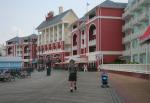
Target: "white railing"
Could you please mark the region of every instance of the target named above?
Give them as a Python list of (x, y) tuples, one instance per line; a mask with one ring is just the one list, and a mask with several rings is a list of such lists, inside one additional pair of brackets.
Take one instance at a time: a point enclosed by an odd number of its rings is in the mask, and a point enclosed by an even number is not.
[(142, 13), (139, 17), (139, 21), (141, 21), (147, 19), (148, 19), (148, 13), (147, 12), (149, 11), (146, 11)]
[(130, 72), (137, 73), (150, 74), (150, 64), (104, 64), (100, 66), (102, 68), (100, 69), (108, 70), (119, 71)]
[(131, 55), (131, 50), (130, 49), (128, 50), (124, 50), (123, 52), (123, 56)]
[(72, 49), (75, 50), (77, 49), (77, 44), (75, 47), (74, 45)]
[(96, 44), (96, 39), (89, 41), (89, 46), (97, 45)]
[(130, 41), (132, 39), (130, 39), (132, 34), (128, 34), (130, 35), (125, 36), (122, 41), (122, 43), (125, 43)]

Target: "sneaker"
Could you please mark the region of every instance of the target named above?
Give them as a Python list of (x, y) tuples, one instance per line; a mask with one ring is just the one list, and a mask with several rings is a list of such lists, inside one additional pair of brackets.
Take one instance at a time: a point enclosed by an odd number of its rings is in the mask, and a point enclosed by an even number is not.
[(70, 89), (70, 92), (73, 92), (73, 89)]
[(77, 90), (77, 87), (75, 85), (74, 89)]

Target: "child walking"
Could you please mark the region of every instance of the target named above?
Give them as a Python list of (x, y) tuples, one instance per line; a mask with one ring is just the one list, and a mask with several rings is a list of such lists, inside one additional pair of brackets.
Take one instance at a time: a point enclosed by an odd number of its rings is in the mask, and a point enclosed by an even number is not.
[(77, 80), (77, 68), (75, 64), (75, 61), (71, 59), (69, 63), (68, 72), (69, 70), (69, 78), (70, 88), (70, 92), (73, 92), (73, 90), (77, 90), (76, 82)]

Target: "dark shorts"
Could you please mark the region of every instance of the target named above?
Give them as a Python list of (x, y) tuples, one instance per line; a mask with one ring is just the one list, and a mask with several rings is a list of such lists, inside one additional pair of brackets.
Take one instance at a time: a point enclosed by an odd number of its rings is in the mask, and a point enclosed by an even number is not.
[(75, 73), (70, 73), (69, 76), (69, 81), (77, 81), (77, 74)]

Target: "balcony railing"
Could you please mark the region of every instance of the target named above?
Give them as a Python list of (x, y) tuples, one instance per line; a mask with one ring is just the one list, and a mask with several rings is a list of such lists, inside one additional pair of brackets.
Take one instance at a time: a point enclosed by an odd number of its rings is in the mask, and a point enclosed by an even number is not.
[(122, 42), (123, 44), (130, 41), (131, 39), (131, 34), (128, 35), (124, 37)]
[(77, 45), (75, 46), (73, 46), (73, 50), (77, 50)]
[(133, 28), (131, 24), (133, 23), (131, 21), (127, 23), (123, 26), (122, 30), (123, 28), (123, 31), (129, 30)]
[(122, 16), (123, 19), (132, 17), (133, 15), (133, 13), (131, 13), (131, 9), (129, 9), (126, 11), (125, 12)]
[(144, 21), (149, 19), (148, 16), (148, 11), (146, 11), (142, 13), (139, 17), (139, 21)]
[(92, 39), (94, 40), (89, 41), (89, 46), (97, 45), (96, 44), (96, 39)]
[(123, 52), (123, 56), (129, 56), (131, 52), (131, 50), (129, 49), (124, 51)]
[(96, 35), (90, 34), (89, 37), (89, 41), (96, 39)]
[(139, 5), (146, 4), (150, 4), (150, 0), (139, 0)]
[(135, 3), (132, 7), (132, 11), (136, 11), (139, 10), (139, 6), (138, 8), (139, 4), (139, 2), (135, 2)]
[(141, 22), (139, 22), (139, 18), (137, 17), (132, 20), (132, 24), (133, 26), (137, 26), (141, 24)]

